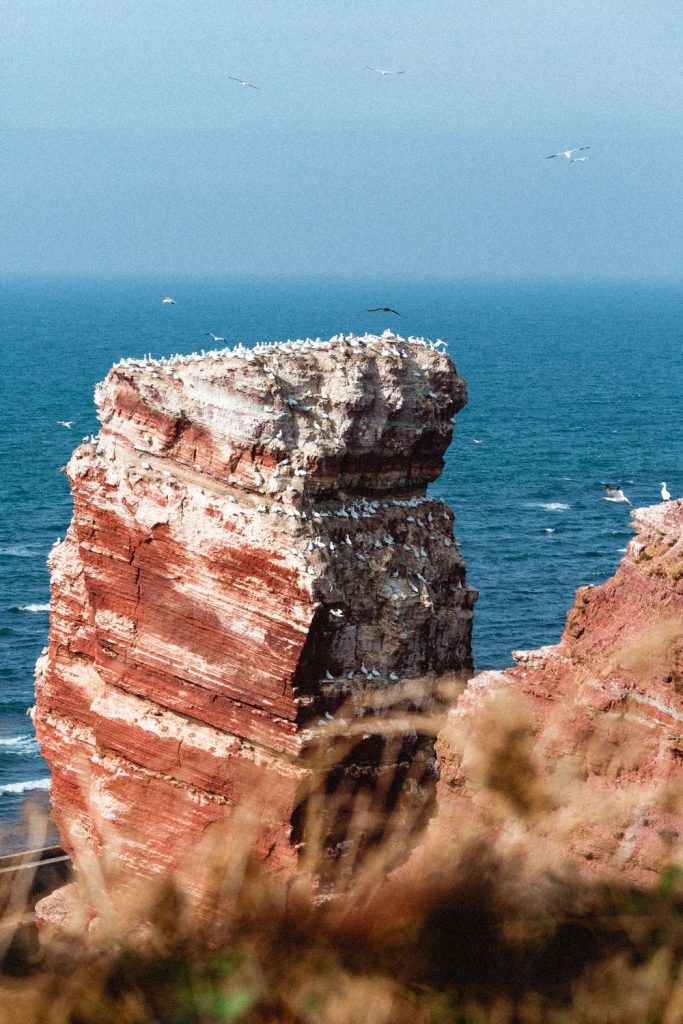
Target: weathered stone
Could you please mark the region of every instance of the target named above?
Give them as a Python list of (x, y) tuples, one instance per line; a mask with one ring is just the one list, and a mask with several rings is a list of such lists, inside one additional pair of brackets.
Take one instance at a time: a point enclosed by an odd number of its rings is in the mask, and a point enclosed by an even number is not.
[(208, 826), (233, 806), (254, 805), (263, 823), (262, 851), (276, 867), (293, 865), (292, 820), (306, 771), (301, 756), (310, 726), (354, 697), (355, 713), (365, 715), (363, 695), (380, 686), (390, 691), (401, 679), (471, 667), (471, 616), (476, 593), (466, 582), (464, 561), (453, 536), (453, 515), (443, 503), (426, 497), (426, 486), (440, 474), (456, 411), (466, 402), (466, 388), (449, 358), (425, 342), (388, 335), (336, 338), (328, 342), (280, 344), (163, 361), (123, 361), (95, 391), (103, 428), (76, 450), (67, 468), (74, 501), (74, 516), (65, 540), (49, 555), (52, 594), (49, 649), (38, 663), (34, 726), (51, 770), (53, 816), (77, 866), (87, 851), (116, 847), (120, 863), (136, 875), (177, 867)]
[(520, 736), (528, 726), (530, 767), (547, 789), (550, 805), (526, 823), (539, 851), (545, 849), (548, 862), (558, 865), (569, 855), (587, 872), (618, 871), (641, 882), (653, 879), (670, 858), (683, 830), (680, 786), (683, 775), (683, 499), (633, 511), (637, 537), (631, 541), (615, 576), (600, 586), (579, 588), (560, 644), (535, 651), (513, 651), (517, 666), (501, 672), (487, 671), (473, 678), (446, 722), (437, 744), (441, 774), (437, 787), (438, 811), (431, 828), (456, 839), (460, 820), (471, 819), (473, 808), (496, 836), (511, 835), (500, 825), (505, 816), (490, 815), (491, 799), (485, 795), (496, 765), (481, 770), (482, 746), (489, 748), (506, 728), (506, 715)]

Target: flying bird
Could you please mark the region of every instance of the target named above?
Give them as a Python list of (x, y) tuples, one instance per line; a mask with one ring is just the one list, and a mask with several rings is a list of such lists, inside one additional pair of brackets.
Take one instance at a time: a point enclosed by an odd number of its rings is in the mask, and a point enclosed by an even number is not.
[(70, 430), (72, 426), (74, 421), (57, 421), (58, 424)]
[(259, 90), (260, 88), (240, 78), (233, 76), (226, 76), (231, 80), (238, 82), (242, 87), (249, 87), (254, 89)]
[(176, 304), (176, 301), (172, 298), (168, 296), (164, 296), (162, 300), (162, 304)]
[(632, 504), (623, 492), (620, 486), (613, 487), (605, 482), (604, 486), (606, 491), (605, 500), (612, 501), (612, 502)]
[(373, 71), (383, 76), (388, 75), (396, 75), (405, 73), (405, 70), (391, 70), (366, 66), (368, 70)]
[(211, 332), (205, 332), (205, 336), (209, 336), (212, 338), (214, 342), (224, 342), (227, 340), (223, 337), (217, 336)]
[(402, 317), (405, 316), (394, 309), (390, 307), (376, 307), (374, 308), (370, 308), (366, 311), (371, 312), (377, 312), (379, 311), (387, 313), (391, 313)]
[(671, 495), (667, 488), (666, 483), (662, 481), (661, 488), (661, 496), (663, 501), (671, 501)]
[[(573, 149), (570, 149), (549, 155), (546, 159), (550, 159), (558, 157), (564, 157), (571, 161), (574, 153), (583, 151), (592, 148), (589, 146), (584, 146)], [(582, 159), (588, 159), (586, 158), (579, 158)]]

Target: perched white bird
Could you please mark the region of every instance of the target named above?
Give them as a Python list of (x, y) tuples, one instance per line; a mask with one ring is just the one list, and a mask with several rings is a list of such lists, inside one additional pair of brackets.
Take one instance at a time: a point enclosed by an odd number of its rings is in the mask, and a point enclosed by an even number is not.
[(368, 70), (373, 71), (383, 76), (388, 75), (396, 75), (405, 73), (405, 70), (391, 70), (366, 66)]
[(259, 90), (260, 87), (258, 87), (238, 77), (232, 76), (227, 76), (229, 80), (237, 81), (242, 87), (249, 87), (254, 89)]
[(612, 501), (612, 502), (632, 504), (619, 486), (613, 487), (605, 483), (604, 486), (606, 491), (605, 500)]
[(57, 421), (58, 424), (70, 430), (72, 426), (74, 421)]
[(164, 296), (162, 300), (162, 304), (176, 304), (176, 301), (172, 298), (168, 296)]
[(590, 146), (584, 146), (573, 149), (569, 149), (549, 155), (546, 159), (550, 159), (558, 157), (564, 157), (569, 160), (572, 160), (573, 154), (577, 152), (583, 151), (591, 148)]
[(671, 501), (671, 495), (667, 489), (666, 482), (662, 482), (661, 487), (661, 496), (663, 501)]

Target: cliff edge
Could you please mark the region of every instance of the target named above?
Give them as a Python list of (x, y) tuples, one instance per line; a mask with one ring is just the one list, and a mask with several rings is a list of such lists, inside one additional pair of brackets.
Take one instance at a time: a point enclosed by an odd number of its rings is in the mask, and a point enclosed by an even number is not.
[[(473, 814), (503, 846), (517, 844), (523, 836), (528, 849), (543, 850), (549, 864), (559, 865), (569, 858), (585, 872), (607, 875), (613, 870), (642, 884), (653, 880), (679, 849), (683, 828), (681, 785), (683, 778), (683, 499), (633, 511), (634, 537), (614, 576), (602, 585), (579, 588), (560, 643), (533, 651), (515, 651), (516, 668), (485, 672), (473, 678), (448, 718), (437, 744), (441, 777), (438, 783), (438, 812), (431, 824), (436, 833), (454, 836)], [(528, 844), (529, 832), (540, 842)]]

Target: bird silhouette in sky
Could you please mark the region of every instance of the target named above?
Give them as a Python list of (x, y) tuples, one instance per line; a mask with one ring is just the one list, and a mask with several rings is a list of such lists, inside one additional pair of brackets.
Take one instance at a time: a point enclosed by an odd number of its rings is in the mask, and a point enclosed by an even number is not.
[(550, 159), (560, 157), (564, 157), (571, 161), (574, 153), (580, 152), (592, 148), (589, 146), (584, 146), (573, 149), (570, 149), (549, 155), (546, 159)]
[(374, 71), (382, 76), (391, 75), (396, 75), (405, 73), (405, 70), (391, 70), (366, 66), (368, 70)]
[(366, 311), (371, 312), (377, 312), (379, 311), (387, 313), (391, 313), (400, 316), (404, 316), (403, 314), (390, 307), (377, 307), (373, 308), (370, 308)]
[(242, 87), (249, 87), (253, 89), (259, 90), (260, 88), (238, 77), (232, 76), (227, 76), (229, 80), (237, 81)]

